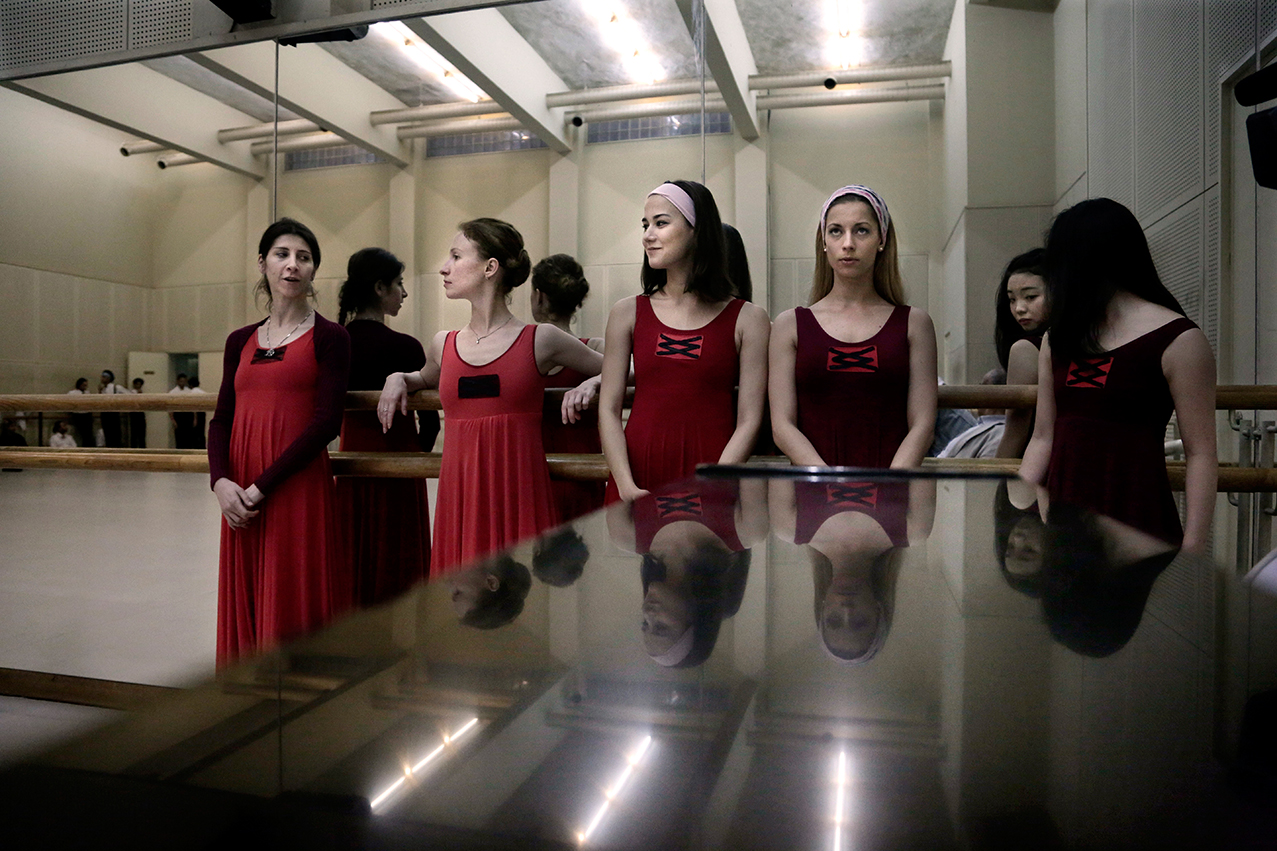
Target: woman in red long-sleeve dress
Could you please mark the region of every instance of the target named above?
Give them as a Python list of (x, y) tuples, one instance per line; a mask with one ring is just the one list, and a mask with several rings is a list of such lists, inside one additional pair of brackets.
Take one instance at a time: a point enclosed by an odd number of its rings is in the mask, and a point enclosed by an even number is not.
[(346, 329), (318, 315), (310, 305), (313, 278), (320, 261), (319, 244), (308, 227), (286, 218), (269, 226), (259, 242), (260, 295), (266, 298), (268, 318), (231, 333), (226, 344), (222, 385), (210, 429), (208, 452), (212, 486), (224, 518), (220, 547), (217, 658), (219, 666), (319, 628), (349, 606), (350, 582), (343, 565), (333, 513), (333, 482), (326, 447), (340, 429), (350, 362), (350, 344)]

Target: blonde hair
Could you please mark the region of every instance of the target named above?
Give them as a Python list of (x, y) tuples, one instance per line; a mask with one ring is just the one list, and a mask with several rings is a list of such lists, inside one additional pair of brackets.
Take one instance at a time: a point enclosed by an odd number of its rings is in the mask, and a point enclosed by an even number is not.
[[(902, 277), (899, 270), (895, 224), (893, 220), (888, 225), (883, 249), (876, 257), (873, 274), (873, 284), (875, 292), (890, 304), (897, 306), (906, 305)], [(815, 244), (815, 266), (809, 304), (814, 304), (831, 292), (834, 280), (833, 271), (825, 255), (823, 228), (823, 222), (817, 225)], [(834, 201), (830, 208), (848, 200), (860, 200), (867, 204), (866, 200), (855, 194), (847, 194)]]

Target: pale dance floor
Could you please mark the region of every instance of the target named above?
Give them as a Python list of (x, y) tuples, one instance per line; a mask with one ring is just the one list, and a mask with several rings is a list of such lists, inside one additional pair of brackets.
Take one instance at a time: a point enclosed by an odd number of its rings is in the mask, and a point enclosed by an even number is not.
[[(161, 686), (186, 686), (208, 679), (214, 674), (220, 513), (205, 476), (196, 474), (31, 470), (0, 474), (0, 667)], [(116, 711), (0, 696), (0, 763), (78, 733), (115, 716)], [(436, 481), (431, 480), (430, 495), (433, 507)]]

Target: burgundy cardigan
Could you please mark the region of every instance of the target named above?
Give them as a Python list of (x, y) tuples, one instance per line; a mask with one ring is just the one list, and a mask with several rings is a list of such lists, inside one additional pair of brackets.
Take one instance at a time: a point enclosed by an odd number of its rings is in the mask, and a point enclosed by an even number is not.
[[(311, 462), (340, 433), (350, 367), (350, 339), (345, 327), (328, 320), (316, 313), (313, 333), (314, 351), (319, 366), (315, 410), (307, 427), (253, 483), (263, 494), (267, 494), (285, 479)], [(215, 412), (209, 426), (208, 447), (211, 486), (222, 478), (232, 478), (230, 451), (231, 434), (236, 404), (235, 379), (244, 346), (265, 320), (233, 331), (228, 337), (224, 354), (223, 376)], [(236, 483), (246, 488), (250, 483)]]

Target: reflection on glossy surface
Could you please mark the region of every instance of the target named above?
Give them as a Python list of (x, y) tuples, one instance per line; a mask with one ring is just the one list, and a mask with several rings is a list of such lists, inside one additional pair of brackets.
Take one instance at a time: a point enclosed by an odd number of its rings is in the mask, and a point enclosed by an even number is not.
[[(54, 846), (118, 835), (186, 847), (193, 833), (151, 818), (156, 800), (179, 822), (272, 830), (302, 845), (342, 831), (358, 848), (399, 845), (724, 849), (1229, 847), (1231, 835), (1275, 836), (1270, 804), (1243, 806), (1223, 780), (1247, 696), (1264, 686), (1236, 612), (1260, 635), (1272, 634), (1273, 617), (1212, 566), (1104, 518), (1041, 502), (1005, 482), (856, 477), (694, 480), (556, 531), (226, 673), (220, 681), (0, 776), (0, 816)], [(1255, 749), (1247, 777), (1269, 776)]]

